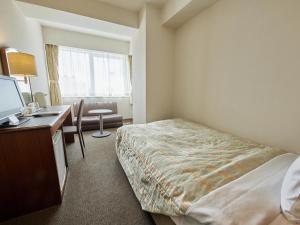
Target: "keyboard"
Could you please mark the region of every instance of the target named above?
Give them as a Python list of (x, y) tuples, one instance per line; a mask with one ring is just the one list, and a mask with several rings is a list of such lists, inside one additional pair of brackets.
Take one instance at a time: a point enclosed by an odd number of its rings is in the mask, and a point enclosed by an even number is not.
[(54, 116), (58, 115), (62, 112), (60, 111), (49, 111), (41, 112), (43, 111), (39, 111), (31, 114), (33, 115), (31, 116), (35, 117), (39, 117)]

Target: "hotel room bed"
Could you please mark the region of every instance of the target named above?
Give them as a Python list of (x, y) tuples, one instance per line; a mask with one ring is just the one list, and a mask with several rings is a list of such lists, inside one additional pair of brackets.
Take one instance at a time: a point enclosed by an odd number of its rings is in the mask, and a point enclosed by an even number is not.
[[(179, 119), (154, 122), (146, 124), (124, 126), (117, 131), (116, 150), (119, 160), (138, 199), (143, 209), (151, 213), (160, 214), (168, 216), (178, 225), (215, 224), (221, 224), (213, 221), (224, 221), (228, 218), (227, 224), (235, 224), (230, 222), (230, 218), (243, 219), (248, 217), (249, 224), (270, 224), (276, 219), (282, 222), (283, 218), (280, 218), (280, 185), (286, 170), (297, 156), (274, 148), (259, 144), (228, 134), (217, 131), (195, 123)], [(262, 205), (269, 202), (270, 209), (264, 206), (262, 211), (258, 203), (262, 199)], [(253, 223), (249, 218), (257, 220)], [(242, 213), (237, 209), (243, 209)]]

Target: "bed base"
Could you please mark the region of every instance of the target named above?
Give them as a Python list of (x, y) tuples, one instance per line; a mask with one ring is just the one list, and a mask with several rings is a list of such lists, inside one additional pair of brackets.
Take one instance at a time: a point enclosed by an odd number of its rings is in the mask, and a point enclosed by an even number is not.
[(158, 214), (150, 213), (150, 214), (154, 221), (156, 225), (176, 225), (169, 216), (161, 215), (163, 214)]

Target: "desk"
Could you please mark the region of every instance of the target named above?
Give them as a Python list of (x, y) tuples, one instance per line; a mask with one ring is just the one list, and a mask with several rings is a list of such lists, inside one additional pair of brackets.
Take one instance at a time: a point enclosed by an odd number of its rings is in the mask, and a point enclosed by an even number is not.
[(55, 152), (52, 136), (64, 125), (72, 125), (71, 106), (57, 106), (53, 107), (49, 107), (45, 110), (54, 111), (61, 111), (61, 114), (54, 116), (34, 118), (23, 124), (17, 127), (0, 129), (0, 221), (58, 204), (62, 202), (63, 192), (59, 179), (58, 162), (63, 162), (64, 169), (67, 171), (68, 163), (67, 165), (65, 142), (74, 142), (74, 135), (69, 135), (64, 138), (61, 156), (65, 159), (59, 159)]

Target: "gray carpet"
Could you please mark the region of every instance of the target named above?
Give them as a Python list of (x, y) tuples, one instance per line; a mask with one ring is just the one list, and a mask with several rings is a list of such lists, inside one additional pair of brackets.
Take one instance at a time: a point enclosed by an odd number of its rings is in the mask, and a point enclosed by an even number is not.
[(79, 145), (77, 137), (75, 143), (68, 146), (67, 150), (69, 163), (69, 170), (63, 202), (60, 206), (57, 206), (8, 221), (2, 224), (9, 225), (93, 225), (154, 225), (151, 216), (142, 210), (129, 184), (115, 153), (114, 146), (115, 134), (103, 139), (96, 139), (91, 137), (91, 132), (85, 133), (86, 149), (86, 158), (82, 159)]

